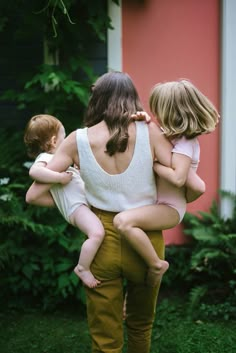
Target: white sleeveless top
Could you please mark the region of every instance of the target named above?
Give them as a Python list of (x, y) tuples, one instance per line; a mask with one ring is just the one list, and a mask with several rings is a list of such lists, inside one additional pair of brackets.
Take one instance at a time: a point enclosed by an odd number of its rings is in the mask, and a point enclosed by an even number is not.
[(153, 169), (153, 160), (149, 140), (149, 133), (147, 124), (144, 122), (136, 122), (136, 139), (134, 151), (132, 159), (129, 165), (125, 171), (119, 174), (112, 175), (106, 172), (97, 162), (90, 146), (87, 133), (87, 128), (77, 130), (76, 135), (77, 145), (80, 163), (80, 173), (85, 185), (85, 189), (86, 197), (90, 205), (103, 210), (113, 212), (119, 212), (125, 210), (155, 203), (157, 198), (156, 184)]

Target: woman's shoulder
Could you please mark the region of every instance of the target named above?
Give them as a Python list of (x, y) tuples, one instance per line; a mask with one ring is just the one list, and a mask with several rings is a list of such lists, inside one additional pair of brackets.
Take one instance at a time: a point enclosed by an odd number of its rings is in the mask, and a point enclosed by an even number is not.
[(76, 138), (77, 130), (76, 130), (72, 132), (65, 138), (64, 142), (71, 143), (75, 142)]
[(151, 138), (160, 138), (164, 137), (164, 133), (163, 132), (158, 124), (152, 121), (151, 122), (147, 124), (150, 137)]
[(71, 132), (64, 140), (60, 147), (62, 149), (66, 151), (68, 150), (69, 151), (73, 151), (77, 149), (76, 134), (76, 129), (75, 131)]

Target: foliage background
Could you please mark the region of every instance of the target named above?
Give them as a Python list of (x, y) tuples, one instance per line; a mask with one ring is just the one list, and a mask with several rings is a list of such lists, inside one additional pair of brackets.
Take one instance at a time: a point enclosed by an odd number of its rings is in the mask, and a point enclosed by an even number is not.
[[(63, 123), (68, 133), (81, 125), (83, 120), (83, 114), (89, 95), (91, 85), (98, 76), (107, 70), (105, 65), (96, 66), (93, 58), (98, 48), (105, 48), (107, 29), (112, 27), (110, 19), (107, 14), (107, 1), (85, 0), (38, 0), (31, 2), (23, 0), (0, 1), (0, 41), (5, 47), (4, 53), (1, 57), (1, 76), (6, 79), (1, 81), (0, 109), (2, 127), (0, 131), (1, 144), (0, 151), (0, 267), (1, 274), (0, 289), (0, 298), (4, 306), (21, 307), (36, 305), (50, 310), (65, 300), (78, 299), (85, 302), (83, 290), (73, 272), (73, 266), (77, 263), (79, 251), (84, 235), (66, 223), (56, 209), (47, 209), (30, 206), (25, 204), (25, 193), (31, 182), (28, 175), (29, 158), (27, 157), (23, 143), (23, 128), (32, 115), (45, 112), (57, 116)], [(24, 63), (19, 62), (23, 55)], [(16, 120), (12, 119), (12, 115), (17, 116)]]
[[(1, 96), (2, 104), (13, 102), (19, 110), (18, 114), (24, 123), (32, 115), (46, 111), (62, 120), (69, 132), (81, 124), (84, 108), (87, 102), (91, 83), (93, 83), (97, 76), (107, 71), (106, 65), (94, 61), (98, 51), (104, 50), (108, 28), (112, 28), (111, 21), (107, 13), (107, 0), (97, 0), (38, 0), (31, 2), (24, 0), (8, 0), (0, 3), (0, 41), (4, 47), (4, 55), (1, 59), (3, 68), (6, 72), (5, 81)], [(106, 52), (103, 52), (104, 60), (106, 59)], [(20, 62), (23, 57), (25, 62)]]

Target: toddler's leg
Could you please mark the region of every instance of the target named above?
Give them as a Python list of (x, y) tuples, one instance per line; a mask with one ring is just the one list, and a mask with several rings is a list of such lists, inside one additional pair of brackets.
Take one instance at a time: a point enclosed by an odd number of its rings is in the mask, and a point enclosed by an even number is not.
[(169, 266), (168, 262), (159, 258), (150, 241), (143, 229), (147, 231), (166, 229), (171, 228), (178, 224), (179, 220), (178, 212), (174, 209), (165, 205), (151, 205), (122, 212), (116, 215), (114, 219), (114, 226), (120, 233), (124, 235), (131, 245), (145, 261), (148, 266), (147, 283), (151, 286), (155, 286), (160, 280), (163, 275), (167, 270)]
[(104, 229), (102, 224), (98, 217), (85, 205), (81, 205), (79, 208), (74, 211), (70, 218), (71, 223), (78, 228), (87, 235), (88, 239), (84, 242), (81, 248), (80, 254), (79, 261), (77, 265), (74, 270), (76, 274), (82, 281), (87, 287), (93, 288), (97, 286), (100, 282), (93, 275), (90, 270), (90, 266), (104, 238)]

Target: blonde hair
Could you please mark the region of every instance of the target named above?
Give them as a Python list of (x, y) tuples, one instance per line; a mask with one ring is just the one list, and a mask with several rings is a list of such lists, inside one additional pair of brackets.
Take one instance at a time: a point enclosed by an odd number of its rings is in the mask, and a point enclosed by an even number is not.
[(183, 136), (190, 139), (199, 135), (213, 132), (219, 120), (219, 115), (217, 110), (211, 101), (198, 89), (188, 80), (181, 80), (177, 81), (160, 83), (153, 87), (149, 100), (150, 111), (158, 118), (159, 118), (166, 136), (172, 138), (179, 138)]
[(52, 137), (57, 136), (62, 124), (58, 119), (53, 116), (45, 114), (41, 114), (32, 117), (28, 123), (25, 130), (24, 138), (24, 142), (26, 146), (29, 157), (36, 158), (39, 153), (46, 152), (50, 152), (52, 147)]

